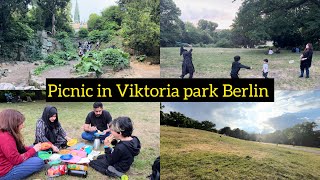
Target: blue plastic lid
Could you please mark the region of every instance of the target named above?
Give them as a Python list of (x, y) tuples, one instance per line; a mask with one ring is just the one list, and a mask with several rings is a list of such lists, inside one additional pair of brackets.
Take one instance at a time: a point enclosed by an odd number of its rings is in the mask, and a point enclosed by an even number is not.
[(59, 158), (63, 160), (68, 160), (72, 159), (73, 156), (70, 154), (66, 154), (64, 155), (63, 155)]

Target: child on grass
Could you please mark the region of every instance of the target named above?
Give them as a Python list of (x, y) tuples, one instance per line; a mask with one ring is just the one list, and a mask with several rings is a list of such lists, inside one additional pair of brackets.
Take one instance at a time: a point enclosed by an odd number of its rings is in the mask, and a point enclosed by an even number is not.
[(232, 79), (239, 79), (239, 72), (241, 68), (252, 69), (252, 67), (250, 67), (243, 65), (239, 62), (240, 60), (240, 56), (235, 56), (234, 58), (234, 62), (232, 64), (231, 71), (230, 75)]
[(264, 59), (263, 62), (262, 74), (265, 79), (267, 79), (268, 73), (268, 59)]
[[(137, 156), (139, 154), (141, 147), (139, 139), (135, 136), (132, 136), (133, 127), (131, 119), (128, 117), (119, 117), (115, 119), (110, 123), (111, 136), (116, 140), (112, 141), (109, 137), (105, 139), (104, 143), (105, 145), (105, 154), (97, 157), (97, 160), (90, 161), (89, 165), (99, 172), (108, 176), (115, 177), (120, 177), (126, 172), (127, 172), (134, 161), (134, 156)], [(114, 148), (110, 148), (111, 143), (115, 145)]]

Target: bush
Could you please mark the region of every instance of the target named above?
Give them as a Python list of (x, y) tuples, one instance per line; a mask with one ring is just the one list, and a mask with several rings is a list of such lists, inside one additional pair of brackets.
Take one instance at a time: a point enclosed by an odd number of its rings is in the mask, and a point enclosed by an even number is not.
[(103, 63), (102, 65), (101, 61), (94, 59), (94, 58), (91, 53), (87, 53), (81, 60), (80, 63), (79, 63), (75, 65), (76, 71), (82, 74), (85, 74), (89, 72), (96, 72), (96, 74), (98, 77), (103, 73), (102, 69)]
[(110, 48), (103, 51), (102, 52), (102, 63), (105, 65), (112, 65), (114, 70), (119, 70), (123, 69), (127, 67), (129, 67), (129, 54), (124, 52), (123, 51), (119, 49), (114, 49)]
[(77, 33), (79, 33), (79, 37), (81, 38), (85, 38), (88, 37), (89, 31), (85, 28), (80, 28), (79, 32)]

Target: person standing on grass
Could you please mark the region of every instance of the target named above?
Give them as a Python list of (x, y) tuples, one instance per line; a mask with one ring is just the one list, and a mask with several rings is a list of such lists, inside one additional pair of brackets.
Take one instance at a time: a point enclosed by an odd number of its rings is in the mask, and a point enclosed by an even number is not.
[(25, 117), (18, 111), (11, 109), (7, 109), (0, 112), (0, 180), (24, 179), (36, 172), (40, 171), (44, 166), (44, 162), (41, 158), (33, 156), (41, 149), (41, 143), (36, 144), (32, 147), (28, 147), (24, 145), (22, 136), (21, 131), (24, 127)]
[(103, 135), (100, 136), (100, 139), (103, 140), (108, 136), (110, 135), (109, 123), (112, 121), (112, 118), (109, 112), (105, 110), (103, 110), (103, 104), (100, 102), (95, 102), (93, 105), (93, 111), (90, 112), (87, 116), (83, 128), (85, 132), (82, 133), (82, 138), (89, 141), (93, 141), (95, 138), (95, 133), (98, 133), (96, 132), (101, 131)]
[(238, 55), (234, 57), (234, 62), (232, 64), (231, 71), (230, 75), (232, 79), (239, 79), (239, 72), (241, 68), (252, 69), (252, 67), (250, 67), (243, 65), (239, 62), (241, 58), (240, 59), (240, 55), (239, 57)]
[[(89, 165), (96, 170), (105, 175), (113, 177), (120, 177), (129, 170), (134, 161), (134, 157), (138, 155), (140, 152), (141, 147), (139, 139), (135, 136), (132, 136), (133, 128), (132, 120), (128, 117), (119, 117), (115, 119), (110, 123), (111, 136), (116, 140), (112, 140), (108, 137), (104, 142), (105, 148), (105, 154), (98, 156), (97, 159), (90, 162)], [(114, 144), (114, 148), (110, 147), (111, 143)], [(117, 143), (112, 143), (114, 141)]]
[(36, 140), (35, 138), (35, 143), (44, 142), (50, 142), (53, 144), (52, 149), (55, 152), (59, 152), (59, 148), (65, 148), (67, 145), (67, 141), (71, 140), (71, 138), (67, 136), (66, 132), (65, 132), (60, 123), (58, 120), (58, 113), (56, 108), (52, 106), (46, 106), (44, 110), (41, 118), (37, 121), (36, 126), (36, 130), (35, 134)]
[(267, 79), (268, 73), (268, 59), (264, 59), (263, 62), (262, 74), (265, 79)]
[(308, 43), (306, 46), (306, 47), (303, 53), (300, 57), (301, 59), (300, 63), (300, 67), (301, 73), (299, 77), (303, 77), (304, 73), (304, 68), (306, 71), (306, 78), (309, 78), (309, 68), (311, 67), (313, 52), (313, 48), (311, 43)]
[(192, 60), (192, 45), (188, 45), (190, 46), (190, 50), (189, 51), (183, 48), (183, 46), (181, 46), (180, 51), (180, 56), (183, 55), (182, 72), (181, 76), (180, 77), (182, 80), (186, 74), (189, 74), (189, 79), (192, 79), (193, 78), (193, 74), (195, 71), (194, 66)]

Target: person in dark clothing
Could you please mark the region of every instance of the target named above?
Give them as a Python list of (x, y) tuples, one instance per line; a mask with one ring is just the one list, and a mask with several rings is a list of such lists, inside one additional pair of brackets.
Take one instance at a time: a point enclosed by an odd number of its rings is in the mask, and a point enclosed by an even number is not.
[(50, 142), (53, 144), (52, 149), (54, 152), (58, 152), (59, 148), (63, 148), (66, 147), (67, 141), (71, 140), (71, 138), (67, 136), (66, 132), (65, 132), (60, 123), (58, 120), (58, 113), (56, 108), (52, 106), (46, 106), (44, 110), (41, 118), (37, 121), (36, 126), (35, 139), (36, 137), (34, 144), (36, 144), (40, 142)]
[[(89, 165), (95, 169), (103, 174), (113, 177), (121, 177), (126, 172), (130, 169), (130, 167), (134, 161), (134, 157), (138, 155), (140, 152), (141, 147), (139, 139), (135, 136), (132, 136), (133, 129), (132, 120), (128, 117), (119, 117), (115, 119), (110, 123), (111, 136), (110, 136), (116, 140), (112, 141), (110, 137), (106, 138), (104, 142), (105, 146), (105, 154), (97, 157), (97, 160), (90, 161)], [(115, 141), (117, 142), (114, 147), (110, 147), (111, 143)]]
[(252, 67), (250, 67), (243, 65), (239, 62), (240, 60), (240, 56), (235, 56), (234, 58), (234, 62), (232, 64), (231, 71), (230, 75), (232, 79), (239, 79), (239, 75), (238, 77), (239, 74), (238, 74), (241, 68), (252, 69)]
[(100, 102), (95, 102), (93, 105), (93, 111), (88, 114), (83, 127), (85, 132), (82, 133), (82, 138), (89, 141), (93, 141), (95, 138), (95, 133), (97, 133), (99, 131), (104, 132), (101, 134), (105, 134), (100, 136), (100, 139), (103, 140), (110, 134), (109, 124), (112, 120), (112, 118), (109, 112), (105, 110), (103, 110), (103, 104)]
[(182, 72), (181, 76), (180, 77), (182, 80), (186, 74), (189, 74), (189, 79), (192, 79), (193, 78), (193, 74), (195, 70), (194, 71), (194, 66), (192, 60), (192, 47), (190, 44), (191, 49), (188, 51), (182, 47), (180, 49), (180, 56), (183, 55)]
[(309, 78), (309, 68), (311, 67), (313, 52), (313, 48), (311, 43), (308, 43), (306, 46), (306, 47), (303, 53), (300, 57), (301, 59), (300, 63), (300, 67), (301, 73), (299, 77), (303, 77), (304, 71), (305, 68), (306, 72), (306, 78)]

